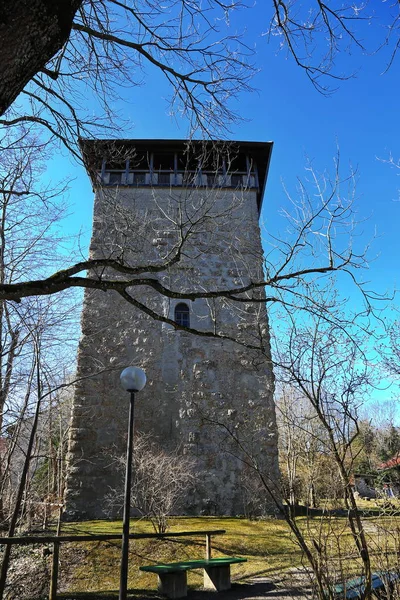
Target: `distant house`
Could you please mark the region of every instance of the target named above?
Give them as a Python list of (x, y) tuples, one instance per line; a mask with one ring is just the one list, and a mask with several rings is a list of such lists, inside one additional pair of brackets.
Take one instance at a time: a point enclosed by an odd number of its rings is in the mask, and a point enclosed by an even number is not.
[(400, 453), (398, 453), (388, 460), (388, 461), (384, 462), (377, 466), (377, 471), (382, 471), (394, 468), (398, 468), (400, 471)]
[(400, 453), (397, 454), (376, 466), (376, 472), (367, 474), (361, 473), (354, 474), (354, 482), (355, 488), (361, 497), (370, 498), (400, 496)]
[(399, 497), (400, 495), (400, 453), (396, 453), (393, 457), (377, 466), (377, 470), (381, 473), (380, 479), (383, 485), (383, 495), (390, 497), (396, 496)]

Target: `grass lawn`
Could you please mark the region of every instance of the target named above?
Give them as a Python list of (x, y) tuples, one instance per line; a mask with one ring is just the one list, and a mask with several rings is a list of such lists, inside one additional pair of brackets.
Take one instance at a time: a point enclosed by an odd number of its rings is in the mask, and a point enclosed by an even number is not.
[[(239, 518), (201, 517), (194, 518), (183, 517), (170, 519), (170, 528), (168, 532), (225, 529), (227, 534), (212, 537), (212, 557), (237, 556), (247, 558), (247, 562), (232, 566), (232, 580), (240, 583), (255, 577), (280, 578), (284, 571), (301, 566), (303, 557), (285, 521), (273, 518), (251, 521)], [(119, 581), (120, 541), (112, 542), (86, 542), (62, 545), (60, 556), (60, 572), (59, 591), (78, 596), (80, 592), (96, 592), (96, 599), (102, 591), (111, 598), (117, 595)], [(312, 551), (325, 566), (325, 571), (332, 581), (345, 580), (362, 571), (362, 565), (345, 516), (327, 515), (310, 518), (298, 516), (297, 521)], [(205, 536), (169, 540), (131, 540), (130, 546), (129, 587), (135, 595), (148, 595), (157, 588), (157, 575), (139, 571), (139, 566), (144, 565), (203, 558), (205, 553)], [(373, 569), (389, 569), (399, 566), (400, 546), (400, 521), (398, 509), (393, 514), (381, 508), (379, 517), (367, 510), (363, 521), (369, 547)], [(77, 534), (121, 533), (122, 521), (92, 521), (88, 522), (63, 525), (62, 534), (72, 533)], [(154, 533), (149, 521), (131, 519), (131, 533)], [(188, 571), (188, 587), (198, 588), (202, 587), (202, 570)]]
[[(171, 519), (169, 532), (225, 529), (227, 534), (213, 537), (212, 542), (212, 556), (238, 556), (247, 558), (248, 562), (232, 566), (232, 579), (240, 582), (250, 577), (268, 576), (301, 564), (301, 553), (293, 541), (287, 524), (283, 521), (272, 518), (258, 521), (250, 521), (245, 519), (209, 517), (189, 518), (181, 518)], [(79, 544), (64, 544), (60, 554), (60, 581), (59, 588), (61, 592), (110, 592), (118, 590), (119, 578), (120, 542), (91, 542)], [(205, 537), (194, 538), (177, 538), (173, 541), (159, 540), (132, 540), (130, 546), (129, 588), (137, 590), (138, 594), (157, 589), (157, 578), (155, 574), (139, 572), (139, 566), (161, 562), (173, 562), (187, 559), (204, 558), (205, 548)], [(120, 533), (122, 526), (121, 521), (93, 521), (88, 522), (63, 525), (62, 534), (73, 533), (79, 534)], [(151, 525), (147, 520), (131, 520), (131, 533), (153, 533)], [(202, 587), (202, 570), (188, 571), (188, 587)]]

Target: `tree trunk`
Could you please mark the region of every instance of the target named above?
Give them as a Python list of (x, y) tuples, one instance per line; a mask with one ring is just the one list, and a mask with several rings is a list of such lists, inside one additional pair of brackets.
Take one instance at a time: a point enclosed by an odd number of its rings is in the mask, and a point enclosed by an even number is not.
[(11, 1), (7, 0), (0, 4), (0, 63), (2, 67), (2, 74), (0, 82), (0, 116), (4, 113), (35, 74), (43, 69), (48, 62), (63, 46), (69, 37), (73, 18), (78, 8), (82, 4), (82, 0), (17, 0)]
[(311, 481), (309, 491), (309, 500), (311, 508), (317, 508), (317, 503), (315, 486), (313, 481)]

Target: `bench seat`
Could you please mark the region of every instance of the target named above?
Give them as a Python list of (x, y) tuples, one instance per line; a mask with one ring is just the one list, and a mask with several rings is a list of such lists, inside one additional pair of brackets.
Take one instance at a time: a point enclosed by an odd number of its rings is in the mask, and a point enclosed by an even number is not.
[(169, 598), (181, 598), (187, 596), (187, 570), (200, 568), (204, 569), (204, 588), (216, 591), (220, 591), (230, 589), (231, 585), (230, 574), (230, 565), (247, 561), (247, 559), (238, 557), (224, 557), (220, 558), (190, 560), (167, 564), (163, 564), (144, 566), (140, 567), (140, 570), (146, 572), (153, 572), (157, 574), (159, 578), (159, 590)]
[[(364, 597), (365, 587), (365, 577), (361, 576), (347, 581), (343, 584), (336, 584), (333, 589), (335, 595), (338, 599), (353, 600), (361, 599)], [(371, 574), (372, 592), (379, 593), (380, 590), (384, 590), (388, 587), (393, 586), (395, 582), (399, 580), (399, 574), (394, 571), (378, 571)]]

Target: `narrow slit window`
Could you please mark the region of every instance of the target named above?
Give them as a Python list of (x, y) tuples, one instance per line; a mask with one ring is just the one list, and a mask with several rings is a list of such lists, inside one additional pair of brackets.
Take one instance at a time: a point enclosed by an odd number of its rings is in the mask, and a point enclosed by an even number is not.
[(186, 327), (190, 327), (190, 317), (189, 308), (187, 304), (183, 303), (180, 303), (176, 305), (175, 310), (175, 316), (174, 320), (178, 325)]

